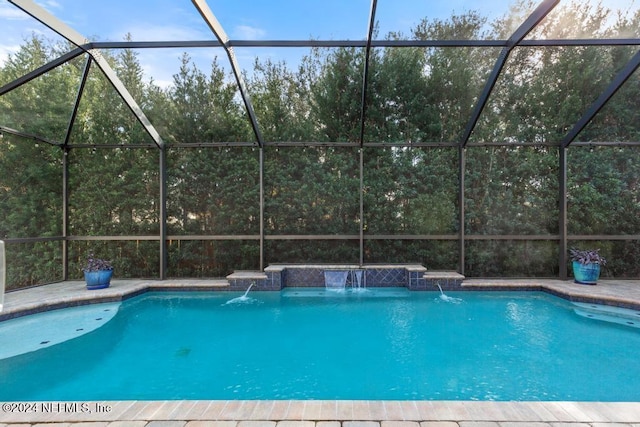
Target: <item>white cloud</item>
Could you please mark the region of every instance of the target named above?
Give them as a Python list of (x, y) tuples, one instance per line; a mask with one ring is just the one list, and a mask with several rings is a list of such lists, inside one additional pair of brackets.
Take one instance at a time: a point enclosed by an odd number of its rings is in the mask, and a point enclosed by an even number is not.
[(20, 49), (20, 45), (0, 45), (0, 66), (3, 66), (6, 62), (8, 58), (9, 55), (15, 53)]
[(186, 26), (175, 26), (157, 25), (149, 23), (143, 23), (135, 22), (119, 28), (107, 37), (110, 40), (123, 40), (126, 34), (130, 33), (133, 40), (137, 41), (178, 40), (194, 40), (211, 38), (211, 35), (204, 35), (200, 32)]
[(53, 13), (52, 11), (56, 9), (60, 10), (62, 8), (61, 4), (54, 0), (43, 0), (42, 1), (38, 1), (34, 2), (38, 5), (51, 13)]
[(158, 61), (151, 57), (140, 57), (140, 64), (143, 70), (145, 82), (152, 78), (155, 85), (165, 88), (165, 89), (172, 85), (173, 82), (172, 75), (177, 72), (177, 59), (175, 64), (174, 62), (167, 63), (162, 61)]
[(45, 6), (53, 9), (59, 9), (63, 7), (57, 1), (53, 0), (47, 0), (42, 3), (45, 5)]
[(23, 11), (16, 7), (5, 2), (1, 2), (0, 5), (0, 19), (15, 20), (23, 20), (29, 17)]
[(239, 25), (234, 28), (233, 34), (234, 38), (241, 39), (252, 40), (261, 39), (266, 35), (266, 31), (262, 29), (257, 27), (253, 27), (246, 25)]

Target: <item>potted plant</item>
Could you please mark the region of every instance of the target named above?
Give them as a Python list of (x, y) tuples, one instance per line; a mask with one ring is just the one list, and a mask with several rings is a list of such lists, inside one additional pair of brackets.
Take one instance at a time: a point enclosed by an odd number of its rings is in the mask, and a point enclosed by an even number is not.
[(109, 261), (99, 258), (95, 258), (93, 254), (90, 254), (87, 259), (87, 263), (83, 269), (87, 289), (89, 290), (102, 289), (110, 286), (110, 282), (113, 272), (113, 267)]
[(571, 248), (570, 252), (575, 282), (580, 284), (595, 285), (599, 277), (601, 266), (606, 265), (606, 259), (599, 254), (599, 249), (579, 250), (581, 249)]

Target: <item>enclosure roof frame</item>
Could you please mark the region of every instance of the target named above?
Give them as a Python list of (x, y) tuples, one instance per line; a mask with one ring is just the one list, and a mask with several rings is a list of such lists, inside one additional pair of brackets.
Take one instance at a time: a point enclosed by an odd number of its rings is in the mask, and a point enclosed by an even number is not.
[(219, 42), (223, 47), (227, 55), (240, 92), (241, 96), (249, 117), (255, 137), (259, 146), (262, 147), (264, 141), (253, 106), (250, 95), (243, 78), (232, 46), (229, 45), (229, 39), (223, 28), (209, 7), (205, 0), (192, 0), (192, 2)]
[(567, 148), (577, 136), (591, 121), (604, 106), (615, 94), (622, 86), (635, 72), (640, 66), (640, 49), (616, 75), (609, 85), (586, 111), (564, 138), (561, 143), (563, 148)]
[[(101, 69), (105, 76), (143, 127), (160, 149), (164, 144), (160, 135), (148, 119), (136, 101), (119, 78), (113, 69), (102, 55), (99, 50), (91, 49), (85, 51), (93, 58), (97, 66)], [(88, 39), (69, 26), (59, 19), (31, 0), (8, 0), (14, 5), (76, 46), (80, 47), (89, 43)]]
[[(208, 40), (142, 41), (101, 42), (91, 41), (31, 0), (10, 0), (8, 1), (77, 47), (42, 66), (0, 87), (1, 96), (62, 65), (85, 53), (98, 66), (157, 146), (162, 149), (165, 142), (101, 53), (105, 49), (211, 48), (222, 47), (226, 52), (255, 137), (257, 142), (214, 142), (206, 145), (225, 146), (236, 146), (257, 145), (261, 148), (265, 146), (303, 145), (346, 146), (344, 142), (303, 143), (266, 141), (262, 135), (253, 104), (234, 52), (234, 47), (270, 47), (295, 48), (304, 47), (319, 48), (326, 47), (365, 48), (365, 57), (362, 78), (362, 87), (359, 141), (355, 142), (360, 148), (380, 143), (364, 141), (366, 125), (366, 105), (368, 93), (369, 57), (372, 48), (435, 47), (441, 48), (470, 47), (502, 48), (500, 53), (477, 101), (461, 137), (452, 143), (463, 147), (478, 145), (500, 145), (500, 142), (470, 142), (471, 136), (502, 72), (511, 51), (516, 47), (599, 46), (640, 46), (640, 38), (590, 39), (524, 39), (558, 5), (561, 0), (543, 0), (507, 40), (469, 39), (459, 40), (383, 40), (374, 38), (377, 0), (371, 0), (367, 34), (363, 40), (231, 40), (205, 0), (191, 0), (216, 39)], [(544, 144), (565, 147), (581, 144), (573, 141), (640, 66), (640, 49), (619, 72), (597, 99), (584, 113), (559, 143)], [(54, 145), (67, 145), (71, 135), (66, 135), (63, 142), (55, 142), (43, 137), (24, 133), (2, 125), (1, 131), (34, 139)], [(386, 146), (449, 146), (453, 144), (442, 142), (398, 142), (382, 144)], [(82, 95), (81, 86), (70, 120), (69, 133)], [(617, 143), (609, 140), (601, 143), (585, 143), (607, 145), (611, 144), (640, 145), (640, 141)], [(523, 142), (514, 145), (527, 145)]]
[(461, 141), (462, 147), (466, 146), (477, 123), (484, 109), (511, 52), (547, 15), (561, 0), (544, 0), (518, 28), (507, 41), (506, 45), (501, 51), (494, 65), (494, 67), (477, 102), (471, 117), (466, 126)]

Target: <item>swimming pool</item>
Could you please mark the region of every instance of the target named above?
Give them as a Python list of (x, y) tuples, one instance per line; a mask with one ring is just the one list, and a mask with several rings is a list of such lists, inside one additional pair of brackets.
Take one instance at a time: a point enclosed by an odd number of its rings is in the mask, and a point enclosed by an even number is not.
[(364, 399), (368, 400), (423, 399), (454, 400), (563, 400), (640, 401), (640, 357), (640, 329), (580, 316), (569, 302), (543, 293), (515, 292), (478, 292), (450, 293), (461, 301), (444, 301), (434, 292), (413, 292), (402, 289), (380, 289), (357, 293), (341, 293), (319, 290), (287, 289), (281, 292), (251, 292), (250, 299), (226, 304), (240, 293), (149, 293), (124, 301), (110, 320), (93, 331), (50, 347), (0, 360), (0, 400), (102, 400), (241, 399)]

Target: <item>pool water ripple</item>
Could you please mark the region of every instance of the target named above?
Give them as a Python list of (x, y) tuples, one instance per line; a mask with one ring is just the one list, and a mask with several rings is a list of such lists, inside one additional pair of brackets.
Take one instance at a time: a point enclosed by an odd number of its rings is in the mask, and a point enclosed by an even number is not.
[(567, 400), (640, 401), (640, 383), (631, 379), (640, 377), (640, 361), (635, 354), (640, 345), (640, 329), (578, 316), (568, 302), (539, 292), (454, 292), (449, 296), (463, 300), (458, 304), (443, 303), (436, 293), (395, 290), (371, 290), (359, 295), (342, 295), (314, 290), (249, 293), (258, 304), (224, 304), (243, 294), (217, 293), (150, 293), (125, 301), (111, 321), (90, 333), (51, 347), (0, 361), (0, 400), (93, 400), (252, 399), (355, 399), (378, 400), (431, 399), (446, 400)]

